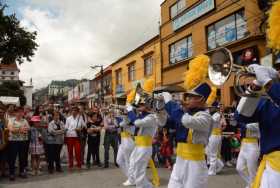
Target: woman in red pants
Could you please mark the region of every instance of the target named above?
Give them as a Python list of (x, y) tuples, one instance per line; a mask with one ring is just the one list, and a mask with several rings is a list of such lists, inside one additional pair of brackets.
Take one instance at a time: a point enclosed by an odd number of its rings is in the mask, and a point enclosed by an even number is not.
[(70, 171), (73, 167), (73, 151), (75, 151), (75, 156), (77, 164), (77, 168), (80, 169), (81, 169), (82, 162), (81, 161), (81, 145), (79, 135), (82, 128), (86, 126), (84, 120), (83, 122), (83, 118), (79, 115), (79, 108), (77, 107), (73, 107), (72, 110), (72, 114), (71, 116), (67, 118), (65, 126), (66, 132), (65, 139), (67, 146), (68, 150), (68, 154), (69, 160), (68, 158), (69, 166)]

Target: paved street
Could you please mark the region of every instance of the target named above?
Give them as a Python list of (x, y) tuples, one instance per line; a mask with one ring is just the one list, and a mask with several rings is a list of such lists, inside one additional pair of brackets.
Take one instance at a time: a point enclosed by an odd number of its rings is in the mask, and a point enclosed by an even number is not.
[[(62, 174), (47, 175), (47, 174), (37, 177), (36, 178), (32, 177), (26, 180), (22, 180), (18, 179), (14, 182), (5, 181), (0, 183), (0, 188), (117, 188), (122, 187), (121, 184), (125, 179), (120, 170), (116, 168), (112, 169), (100, 169), (94, 168), (90, 170), (83, 170), (80, 172), (74, 172), (70, 173), (66, 172)], [(210, 177), (209, 184), (209, 188), (243, 188), (244, 186), (241, 179), (237, 175), (233, 169), (225, 169), (221, 175), (213, 177)], [(168, 179), (171, 172), (165, 169), (160, 169), (161, 185), (162, 188), (167, 187)]]

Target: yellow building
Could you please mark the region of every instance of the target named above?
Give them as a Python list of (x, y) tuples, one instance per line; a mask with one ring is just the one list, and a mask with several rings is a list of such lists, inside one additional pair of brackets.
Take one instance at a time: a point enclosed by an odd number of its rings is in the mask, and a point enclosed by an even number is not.
[[(228, 48), (232, 52), (235, 63), (243, 65), (248, 64), (245, 54), (253, 54), (250, 63), (253, 61), (257, 62), (265, 55), (266, 47), (265, 35), (261, 30), (261, 24), (264, 17), (258, 6), (257, 0), (169, 0), (165, 0), (161, 5), (161, 23), (160, 36), (162, 48), (162, 85), (169, 85), (176, 84), (181, 85), (183, 82), (183, 75), (190, 60), (197, 55), (204, 53), (209, 55), (216, 49), (221, 46)], [(221, 95), (222, 102), (227, 106), (231, 105), (238, 98), (233, 91), (233, 81), (232, 76), (227, 83), (219, 90)]]
[(142, 85), (146, 79), (151, 78), (155, 79), (155, 86), (161, 85), (161, 66), (160, 47), (159, 36), (157, 35), (151, 39), (135, 49), (126, 55), (122, 57), (112, 64), (112, 81), (113, 97), (119, 97), (127, 94), (133, 87), (134, 89), (139, 81)]

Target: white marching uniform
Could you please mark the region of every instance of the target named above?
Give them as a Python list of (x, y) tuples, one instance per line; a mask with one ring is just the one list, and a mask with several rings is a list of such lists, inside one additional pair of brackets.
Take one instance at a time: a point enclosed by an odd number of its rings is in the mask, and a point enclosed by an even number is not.
[(129, 172), (129, 181), (132, 182), (135, 180), (136, 187), (139, 188), (149, 188), (153, 187), (151, 182), (149, 182), (146, 176), (146, 170), (152, 155), (152, 139), (156, 132), (158, 125), (163, 125), (156, 114), (148, 114), (148, 115), (141, 119), (137, 119), (134, 123), (135, 127), (139, 127), (139, 130), (136, 137), (135, 138), (135, 147), (130, 157)]
[(236, 169), (241, 177), (246, 182), (247, 186), (246, 188), (250, 188), (255, 178), (258, 166), (258, 161), (260, 153), (259, 144), (258, 145), (259, 131), (259, 124), (257, 123), (248, 123), (250, 124), (246, 124), (246, 137), (242, 139), (242, 142), (239, 155), (237, 161)]
[(207, 159), (210, 165), (208, 171), (208, 175), (215, 175), (221, 171), (224, 166), (223, 162), (222, 161), (219, 157), (221, 149), (222, 139), (222, 137), (221, 116), (219, 112), (217, 112), (212, 115), (213, 121), (213, 130), (211, 135), (209, 139), (209, 142), (206, 149)]
[[(188, 133), (188, 143), (178, 143), (177, 150), (177, 155), (175, 164), (169, 181), (168, 188), (206, 188), (208, 183), (208, 171), (204, 155), (204, 147), (208, 144), (208, 140), (212, 129), (212, 117), (208, 112), (204, 111), (198, 111), (193, 117), (187, 113), (183, 115), (182, 119), (182, 123), (184, 127), (189, 128), (189, 133), (192, 132), (192, 139)], [(189, 139), (191, 142), (189, 144)], [(196, 150), (199, 149), (199, 151)]]
[[(121, 133), (121, 143), (119, 146), (118, 150), (117, 157), (116, 161), (119, 166), (127, 178), (129, 177), (129, 162), (130, 156), (135, 146), (132, 136), (134, 133), (133, 126), (130, 126), (129, 123), (129, 119), (128, 121), (127, 117), (123, 117), (123, 119), (121, 123), (120, 122), (120, 127), (123, 129)], [(130, 179), (131, 183), (134, 184), (134, 179)]]

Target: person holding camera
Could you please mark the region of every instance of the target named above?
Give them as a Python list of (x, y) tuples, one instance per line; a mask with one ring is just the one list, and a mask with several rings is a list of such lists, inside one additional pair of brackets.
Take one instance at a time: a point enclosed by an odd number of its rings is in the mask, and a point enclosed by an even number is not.
[(73, 169), (73, 153), (75, 150), (75, 156), (77, 164), (77, 168), (80, 169), (81, 169), (82, 164), (81, 157), (81, 147), (80, 138), (81, 130), (86, 126), (84, 120), (83, 122), (83, 118), (79, 115), (79, 108), (77, 107), (73, 107), (72, 110), (72, 114), (71, 116), (67, 118), (66, 122), (65, 127), (66, 132), (65, 139), (67, 146), (68, 150), (68, 154), (69, 170)]

